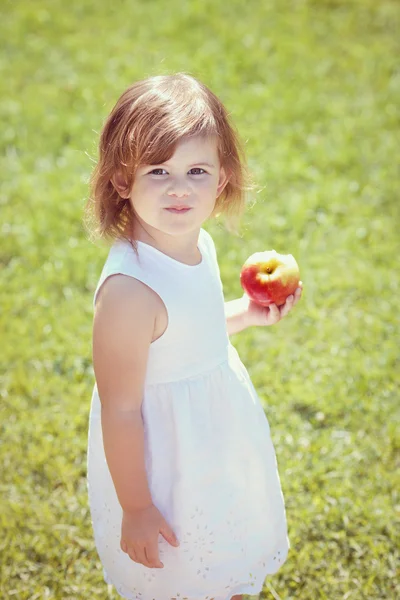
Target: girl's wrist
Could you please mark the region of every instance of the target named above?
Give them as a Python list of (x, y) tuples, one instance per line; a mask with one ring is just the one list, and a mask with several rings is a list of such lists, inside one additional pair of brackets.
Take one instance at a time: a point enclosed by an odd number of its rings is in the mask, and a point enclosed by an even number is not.
[(247, 316), (247, 304), (246, 299), (244, 296), (228, 302), (225, 302), (225, 314), (228, 334), (232, 335), (239, 332), (243, 330), (249, 326)]
[(243, 296), (239, 298), (242, 314), (242, 329), (245, 329), (251, 326), (252, 326), (250, 315), (248, 310), (249, 304), (249, 297), (245, 294), (243, 294)]
[(133, 507), (129, 507), (123, 508), (123, 512), (126, 516), (130, 516), (134, 515), (138, 512), (148, 509), (154, 506), (152, 502), (148, 503), (149, 502), (141, 504), (135, 505)]

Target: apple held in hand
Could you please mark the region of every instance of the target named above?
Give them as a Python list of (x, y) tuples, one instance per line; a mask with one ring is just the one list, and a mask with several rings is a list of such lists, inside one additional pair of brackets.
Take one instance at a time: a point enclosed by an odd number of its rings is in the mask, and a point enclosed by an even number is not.
[(300, 278), (300, 274), (298, 264), (291, 254), (285, 255), (279, 254), (274, 250), (258, 252), (251, 255), (242, 266), (240, 277), (241, 286), (249, 297), (253, 301), (262, 306), (267, 306), (274, 303), (279, 306), (284, 304), (288, 296), (294, 293), (299, 284)]

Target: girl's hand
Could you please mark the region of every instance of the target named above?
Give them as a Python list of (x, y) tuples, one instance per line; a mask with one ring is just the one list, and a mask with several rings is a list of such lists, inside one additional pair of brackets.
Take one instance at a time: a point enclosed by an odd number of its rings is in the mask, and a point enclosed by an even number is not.
[(275, 324), (288, 314), (293, 307), (297, 304), (301, 297), (303, 286), (302, 282), (300, 280), (299, 285), (294, 294), (289, 296), (284, 304), (278, 307), (276, 304), (272, 304), (267, 307), (264, 307), (254, 302), (244, 293), (242, 298), (245, 305), (244, 323), (248, 326), (267, 326)]
[(157, 508), (153, 504), (143, 509), (140, 509), (130, 512), (123, 511), (120, 547), (135, 562), (140, 563), (149, 568), (163, 568), (164, 566), (159, 557), (158, 536), (160, 532), (167, 541), (174, 546), (179, 546), (179, 542), (171, 528)]

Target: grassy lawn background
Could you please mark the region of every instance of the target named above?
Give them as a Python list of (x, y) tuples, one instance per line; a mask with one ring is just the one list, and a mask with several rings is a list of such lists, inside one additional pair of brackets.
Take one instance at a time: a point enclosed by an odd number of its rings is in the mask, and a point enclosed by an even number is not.
[(272, 328), (251, 328), (232, 337), (263, 402), (271, 426), (286, 504), (292, 550), (284, 567), (264, 585), (263, 599), (393, 599), (400, 596), (395, 579), (400, 503), (398, 489), (399, 447), (399, 298), (400, 68), (400, 4), (396, 1), (238, 1), (122, 1), (118, 3), (48, 0), (4, 2), (0, 30), (1, 243), (0, 247), (2, 366), (0, 385), (2, 426), (0, 447), (2, 507), (0, 513), (1, 597), (21, 600), (118, 598), (104, 583), (93, 540), (86, 490), (86, 442), (93, 374), (91, 363), (92, 296), (109, 247), (89, 243), (81, 221), (101, 124), (122, 91), (133, 81), (149, 75), (185, 71), (199, 77), (224, 101), (246, 143), (249, 164), (262, 191), (253, 196), (238, 236), (228, 234), (222, 220), (205, 223), (217, 246), (226, 300), (240, 296), (239, 269), (249, 254), (266, 248), (294, 254), (301, 268), (304, 296), (291, 315)]

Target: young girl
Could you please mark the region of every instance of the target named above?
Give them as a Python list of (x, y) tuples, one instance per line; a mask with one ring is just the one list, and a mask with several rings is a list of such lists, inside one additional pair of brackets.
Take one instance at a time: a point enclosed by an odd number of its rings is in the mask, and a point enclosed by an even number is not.
[(95, 541), (106, 582), (114, 585), (121, 597), (135, 600), (240, 600), (242, 594), (259, 594), (266, 576), (277, 572), (287, 558), (289, 543), (284, 502), (269, 424), (254, 387), (229, 336), (250, 326), (274, 324), (287, 314), (301, 297), (301, 285), (282, 307), (261, 308), (245, 296), (225, 304), (214, 242), (202, 225), (208, 219), (222, 213), (233, 215), (243, 209), (246, 173), (237, 136), (220, 101), (206, 86), (190, 75), (181, 74), (150, 77), (129, 87), (118, 100), (101, 131), (99, 160), (92, 177), (92, 193), (85, 216), (92, 215), (98, 235), (113, 240), (94, 294), (93, 359), (95, 378), (89, 421), (87, 467), (88, 495)]

